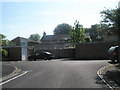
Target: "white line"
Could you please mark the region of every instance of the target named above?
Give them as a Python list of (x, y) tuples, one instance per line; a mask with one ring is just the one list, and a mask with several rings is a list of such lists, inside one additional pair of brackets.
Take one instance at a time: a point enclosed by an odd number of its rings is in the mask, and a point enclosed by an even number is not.
[(19, 75), (8, 80), (4, 82), (0, 83), (0, 85), (6, 84), (7, 83), (17, 78), (22, 76), (28, 72), (29, 71), (25, 71), (25, 72)]

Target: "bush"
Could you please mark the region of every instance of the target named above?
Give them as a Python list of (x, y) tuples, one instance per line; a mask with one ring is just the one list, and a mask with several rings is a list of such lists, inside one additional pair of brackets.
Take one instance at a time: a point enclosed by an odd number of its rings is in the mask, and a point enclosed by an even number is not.
[(2, 56), (7, 57), (8, 55), (8, 51), (7, 51), (4, 49), (0, 49), (0, 54), (2, 54)]

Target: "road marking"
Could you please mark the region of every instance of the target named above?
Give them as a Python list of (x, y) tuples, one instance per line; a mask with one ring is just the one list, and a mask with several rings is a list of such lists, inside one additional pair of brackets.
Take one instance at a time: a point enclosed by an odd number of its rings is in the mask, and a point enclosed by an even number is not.
[(0, 77), (0, 82), (1, 82), (10, 78), (18, 74), (18, 72), (22, 71), (16, 67), (15, 66), (15, 70), (9, 75), (5, 76), (1, 78)]
[(8, 80), (1, 83), (0, 84), (1, 85), (3, 85), (11, 81), (24, 75), (29, 71), (25, 71), (25, 72), (19, 75)]

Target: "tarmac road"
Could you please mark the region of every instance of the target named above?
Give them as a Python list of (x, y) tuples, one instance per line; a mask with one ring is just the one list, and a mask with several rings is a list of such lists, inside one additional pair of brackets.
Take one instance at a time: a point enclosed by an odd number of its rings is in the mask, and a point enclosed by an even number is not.
[(52, 60), (50, 61), (30, 61), (14, 62), (10, 63), (10, 65), (19, 67), (24, 72), (26, 72), (13, 80), (10, 81), (2, 85), (2, 88), (103, 88), (101, 84), (99, 82), (98, 84), (98, 79), (97, 72), (100, 68), (108, 64), (108, 62), (104, 60), (82, 61), (68, 61), (56, 60)]

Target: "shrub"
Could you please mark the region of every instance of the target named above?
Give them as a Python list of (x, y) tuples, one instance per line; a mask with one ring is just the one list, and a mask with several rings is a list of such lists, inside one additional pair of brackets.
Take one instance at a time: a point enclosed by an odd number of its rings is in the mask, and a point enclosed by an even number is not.
[(7, 57), (8, 55), (8, 51), (7, 51), (4, 49), (0, 49), (0, 54), (2, 54), (2, 56)]

